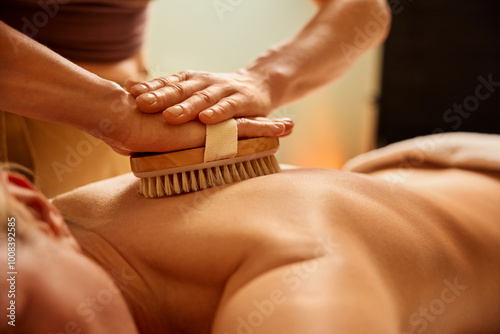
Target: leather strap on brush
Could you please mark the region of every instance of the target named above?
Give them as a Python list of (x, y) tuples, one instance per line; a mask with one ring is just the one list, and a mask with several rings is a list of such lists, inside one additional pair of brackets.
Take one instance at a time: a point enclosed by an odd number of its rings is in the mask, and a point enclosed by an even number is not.
[(216, 124), (206, 126), (206, 138), (204, 156), (204, 162), (208, 162), (218, 160), (235, 157), (238, 149), (238, 132), (236, 120), (232, 118)]

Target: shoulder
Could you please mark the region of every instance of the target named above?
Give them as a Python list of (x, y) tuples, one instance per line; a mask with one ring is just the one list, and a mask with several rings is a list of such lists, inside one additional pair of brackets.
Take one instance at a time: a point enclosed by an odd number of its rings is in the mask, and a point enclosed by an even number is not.
[(116, 214), (117, 204), (124, 204), (132, 202), (140, 198), (139, 189), (139, 180), (130, 173), (92, 183), (75, 189), (57, 196), (52, 199), (54, 206), (68, 219), (76, 223), (86, 224), (90, 222), (96, 223), (100, 220), (112, 218)]

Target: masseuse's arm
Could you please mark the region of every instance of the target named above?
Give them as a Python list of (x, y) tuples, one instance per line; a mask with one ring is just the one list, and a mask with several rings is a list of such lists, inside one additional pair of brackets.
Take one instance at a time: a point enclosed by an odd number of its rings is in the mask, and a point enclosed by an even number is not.
[[(83, 69), (0, 21), (0, 110), (40, 120), (71, 125), (102, 139), (116, 151), (123, 154), (145, 151), (160, 152), (200, 146), (204, 145), (205, 126), (197, 121), (189, 122), (179, 126), (173, 126), (164, 122), (160, 115), (147, 115), (137, 110), (134, 98), (117, 84), (99, 77)], [(240, 137), (285, 135), (291, 131), (292, 124), (288, 121), (261, 119), (238, 119), (238, 128)]]
[(390, 12), (385, 0), (314, 0), (320, 9), (309, 23), (295, 36), (290, 40), (274, 47), (243, 69), (233, 73), (220, 74), (191, 71), (182, 72), (175, 75), (133, 85), (129, 89), (132, 94), (137, 97), (137, 105), (141, 111), (149, 113), (163, 112), (164, 117), (170, 124), (178, 124), (198, 118), (206, 124), (215, 123), (228, 118), (238, 116), (267, 116), (273, 109), (283, 106), (340, 77), (365, 53), (381, 43), (387, 35), (390, 23)]

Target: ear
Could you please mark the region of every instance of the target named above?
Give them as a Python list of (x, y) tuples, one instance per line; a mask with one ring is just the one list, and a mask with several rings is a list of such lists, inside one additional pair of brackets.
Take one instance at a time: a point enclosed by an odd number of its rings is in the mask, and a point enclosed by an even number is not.
[(0, 171), (0, 182), (6, 189), (8, 194), (12, 197), (22, 206), (28, 211), (36, 222), (39, 229), (44, 233), (61, 240), (69, 241), (76, 244), (76, 242), (61, 214), (39, 190), (24, 176), (15, 172), (5, 171)]

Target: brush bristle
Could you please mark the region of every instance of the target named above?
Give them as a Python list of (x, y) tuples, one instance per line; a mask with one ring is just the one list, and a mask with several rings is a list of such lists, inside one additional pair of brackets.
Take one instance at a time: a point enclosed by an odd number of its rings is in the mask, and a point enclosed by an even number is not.
[(265, 157), (243, 162), (233, 164), (193, 171), (140, 179), (140, 193), (148, 198), (161, 197), (196, 191), (244, 180), (255, 177), (277, 173), (281, 170), (277, 160), (273, 155)]

